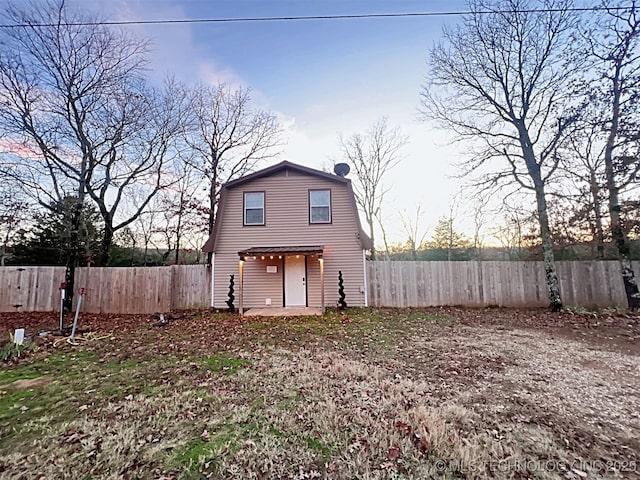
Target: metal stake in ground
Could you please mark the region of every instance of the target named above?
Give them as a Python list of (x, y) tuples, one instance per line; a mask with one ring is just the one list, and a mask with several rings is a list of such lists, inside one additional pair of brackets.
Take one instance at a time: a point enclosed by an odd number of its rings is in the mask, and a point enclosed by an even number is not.
[(63, 281), (60, 285), (61, 298), (60, 305), (60, 332), (62, 333), (63, 329), (64, 309), (65, 292), (66, 288), (66, 283)]
[(85, 288), (81, 288), (79, 291), (79, 295), (76, 307), (76, 310), (73, 325), (71, 334), (70, 338), (73, 339), (75, 335), (79, 313), (81, 306), (82, 300), (85, 293)]

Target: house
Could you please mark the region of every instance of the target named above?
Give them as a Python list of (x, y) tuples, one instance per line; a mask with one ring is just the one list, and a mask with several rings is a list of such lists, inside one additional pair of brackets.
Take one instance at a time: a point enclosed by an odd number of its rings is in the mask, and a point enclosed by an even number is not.
[(284, 161), (225, 184), (221, 190), (218, 212), (212, 233), (203, 247), (203, 251), (212, 253), (212, 307), (225, 308), (229, 290), (230, 275), (234, 274), (235, 304), (243, 314), (243, 309), (277, 307), (315, 307), (336, 306), (338, 299), (338, 272), (342, 271), (346, 300), (349, 306), (368, 306), (365, 251), (371, 248), (371, 240), (362, 230), (350, 179)]

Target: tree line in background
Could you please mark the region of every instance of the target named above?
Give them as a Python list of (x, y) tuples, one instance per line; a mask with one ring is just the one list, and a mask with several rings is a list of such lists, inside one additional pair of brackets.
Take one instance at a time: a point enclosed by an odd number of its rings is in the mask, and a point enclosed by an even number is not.
[(75, 266), (82, 264), (107, 265), (114, 261), (123, 244), (142, 250), (141, 265), (158, 261), (146, 254), (153, 249), (162, 250), (163, 263), (174, 252), (176, 263), (185, 246), (197, 249), (214, 220), (220, 184), (253, 168), (255, 163), (274, 154), (273, 148), (279, 144), (280, 128), (273, 114), (251, 107), (249, 90), (225, 85), (184, 85), (169, 77), (160, 88), (152, 84), (146, 71), (148, 42), (100, 23), (100, 19), (86, 12), (69, 8), (62, 0), (8, 4), (3, 12), (4, 22), (15, 26), (2, 29), (0, 40), (0, 174), (3, 180), (0, 195), (3, 236), (2, 259), (4, 263), (9, 243), (14, 243), (14, 261), (66, 264), (67, 308), (72, 304)]
[(428, 82), (422, 92), (422, 114), (451, 131), (470, 149), (463, 168), (478, 175), (475, 183), (481, 192), (512, 191), (529, 192), (536, 200), (535, 214), (545, 267), (550, 305), (553, 310), (562, 309), (562, 303), (555, 265), (553, 229), (550, 215), (553, 205), (562, 212), (577, 206), (584, 210), (583, 220), (596, 234), (600, 255), (604, 256), (604, 237), (603, 212), (607, 213), (609, 236), (617, 251), (630, 308), (640, 308), (640, 296), (630, 261), (630, 249), (623, 222), (621, 196), (640, 171), (640, 57), (640, 14), (638, 1), (602, 0), (592, 5), (599, 9), (588, 15), (576, 14), (572, 0), (546, 0), (534, 2), (527, 0), (469, 0), (470, 11), (456, 27), (444, 30), (443, 40), (431, 49)]
[[(421, 91), (420, 114), (425, 121), (434, 121), (464, 146), (466, 155), (461, 167), (466, 182), (467, 216), (474, 224), (473, 238), (466, 238), (453, 229), (461, 199), (454, 201), (429, 238), (422, 224), (422, 205), (412, 214), (398, 212), (407, 240), (400, 244), (390, 244), (385, 226), (385, 175), (400, 162), (407, 138), (383, 118), (364, 132), (338, 138), (341, 156), (354, 170), (354, 190), (370, 236), (383, 250), (371, 253), (371, 258), (404, 259), (535, 258), (544, 260), (551, 308), (562, 308), (554, 261), (558, 258), (618, 258), (622, 263), (631, 307), (638, 292), (629, 263), (640, 226), (636, 182), (640, 169), (640, 70), (638, 0), (595, 0), (588, 14), (575, 10), (572, 0), (468, 0), (469, 11), (456, 26), (444, 29), (442, 40), (431, 49), (425, 84)], [(0, 262), (67, 264), (67, 304), (71, 304), (75, 265), (145, 265), (201, 261), (199, 247), (214, 223), (221, 184), (255, 169), (260, 162), (276, 156), (283, 132), (274, 114), (252, 107), (249, 89), (207, 84), (187, 85), (168, 77), (159, 87), (147, 76), (147, 42), (100, 22), (101, 18), (67, 7), (63, 0), (8, 4), (3, 11), (5, 23), (15, 25), (0, 32)], [(501, 249), (485, 247), (487, 237)], [(378, 226), (383, 238), (374, 238)]]
[[(518, 236), (522, 245), (521, 217), (535, 221), (527, 242), (537, 247), (544, 262), (550, 306), (554, 311), (563, 308), (554, 260), (571, 245), (575, 254), (585, 255), (581, 244), (592, 243), (594, 258), (619, 258), (630, 308), (640, 308), (640, 295), (631, 265), (632, 251), (629, 239), (637, 234), (638, 215), (637, 184), (640, 168), (640, 7), (637, 0), (602, 0), (592, 3), (588, 15), (571, 0), (468, 0), (469, 11), (456, 26), (444, 28), (442, 40), (430, 50), (426, 83), (421, 91), (421, 116), (450, 133), (467, 151), (460, 168), (475, 197), (487, 204), (490, 198), (502, 198), (506, 217), (517, 211)], [(417, 241), (417, 224), (403, 218), (408, 239), (403, 249), (413, 257), (432, 258), (428, 250), (442, 250)], [(453, 243), (451, 216), (435, 228), (450, 231), (446, 259), (452, 259)], [(369, 164), (376, 167), (394, 163), (371, 148)], [(379, 218), (380, 211), (358, 198), (361, 208), (374, 214), (364, 215), (371, 228), (371, 218)], [(355, 154), (363, 150), (353, 142), (346, 147)], [(535, 208), (525, 208), (530, 197), (535, 198)], [(505, 222), (499, 235), (503, 238), (509, 222)], [(436, 231), (433, 238), (440, 239), (442, 232)], [(360, 191), (365, 198), (370, 187)], [(379, 196), (385, 192), (378, 184)], [(385, 245), (388, 257), (391, 249)]]

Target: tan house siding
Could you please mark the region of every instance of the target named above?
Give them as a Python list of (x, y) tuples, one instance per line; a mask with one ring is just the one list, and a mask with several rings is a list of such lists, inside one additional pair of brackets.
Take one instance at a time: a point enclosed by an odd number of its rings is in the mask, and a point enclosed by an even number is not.
[[(362, 246), (358, 237), (358, 224), (347, 184), (287, 169), (265, 177), (261, 177), (227, 190), (223, 213), (219, 212), (219, 224), (215, 252), (215, 281), (214, 306), (224, 308), (227, 297), (230, 274), (236, 274), (236, 292), (238, 292), (238, 251), (254, 247), (323, 245), (325, 268), (325, 306), (335, 306), (338, 299), (338, 271), (343, 270), (346, 299), (349, 305), (358, 306), (364, 303), (364, 295), (361, 291), (365, 284), (362, 257)], [(271, 298), (272, 306), (283, 306), (283, 258), (260, 258), (246, 259), (244, 266), (244, 307), (264, 307), (266, 298)], [(331, 224), (309, 224), (309, 189), (331, 189)], [(265, 191), (265, 226), (243, 226), (243, 192)], [(308, 256), (307, 261), (307, 300), (309, 306), (320, 306), (320, 271), (318, 257)], [(278, 265), (278, 274), (266, 273), (266, 265)]]
[[(320, 284), (320, 270), (319, 261), (317, 257), (310, 258), (307, 259), (307, 276), (308, 280), (307, 284), (314, 286)], [(317, 288), (307, 288), (308, 302), (310, 306), (321, 306), (320, 297), (320, 290)], [(327, 277), (326, 264), (326, 259), (325, 262), (325, 292), (326, 304), (330, 305), (329, 301), (331, 286), (331, 282), (329, 277)]]
[[(273, 260), (268, 257), (264, 260), (258, 258), (255, 260), (248, 260), (245, 262), (244, 275), (244, 306), (266, 306), (266, 299), (270, 298), (273, 306), (282, 306), (283, 292), (283, 259), (278, 259), (277, 255)], [(267, 273), (267, 266), (277, 266), (277, 273)], [(238, 263), (238, 257), (236, 251), (236, 270)]]

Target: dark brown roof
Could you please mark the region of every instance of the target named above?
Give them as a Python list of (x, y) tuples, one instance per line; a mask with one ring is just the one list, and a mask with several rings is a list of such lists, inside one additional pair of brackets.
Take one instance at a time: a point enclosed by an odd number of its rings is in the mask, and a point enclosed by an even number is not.
[(256, 172), (226, 183), (224, 187), (229, 188), (233, 188), (253, 180), (271, 175), (283, 169), (288, 169), (311, 175), (320, 177), (340, 183), (350, 183), (350, 180), (336, 175), (286, 161), (283, 161), (279, 163), (263, 169)]
[(276, 247), (254, 247), (238, 252), (238, 255), (243, 256), (262, 255), (285, 254), (322, 254), (324, 246), (278, 246)]
[(271, 175), (285, 169), (289, 169), (303, 173), (323, 178), (339, 183), (346, 184), (352, 201), (352, 206), (356, 220), (356, 226), (358, 230), (358, 237), (363, 249), (370, 250), (373, 246), (372, 241), (362, 228), (352, 187), (351, 180), (332, 174), (286, 161), (283, 161), (275, 165), (226, 183), (222, 187), (215, 221), (213, 230), (203, 247), (203, 252), (215, 252), (217, 234), (226, 202), (227, 191), (231, 189), (253, 180)]

